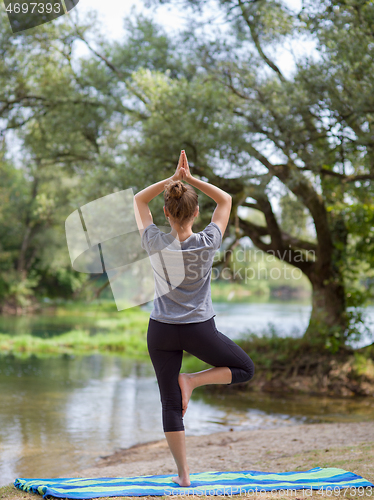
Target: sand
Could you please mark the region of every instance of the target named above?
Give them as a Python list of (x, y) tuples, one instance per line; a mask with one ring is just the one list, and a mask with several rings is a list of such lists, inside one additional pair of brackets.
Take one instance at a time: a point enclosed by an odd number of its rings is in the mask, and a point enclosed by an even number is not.
[[(213, 471), (258, 470), (278, 472), (286, 470), (295, 470), (295, 467), (303, 467), (303, 451), (306, 454), (312, 450), (322, 450), (328, 463), (329, 452), (340, 447), (355, 446), (374, 443), (374, 422), (299, 424), (259, 430), (223, 432), (202, 436), (186, 436), (187, 454), (190, 472)], [(129, 448), (116, 450), (109, 456), (97, 458), (95, 463), (79, 471), (71, 477), (117, 477), (156, 474), (176, 473), (175, 463), (164, 438), (163, 440), (133, 446)], [(330, 455), (333, 463), (340, 455)], [(352, 449), (352, 453), (358, 453)]]

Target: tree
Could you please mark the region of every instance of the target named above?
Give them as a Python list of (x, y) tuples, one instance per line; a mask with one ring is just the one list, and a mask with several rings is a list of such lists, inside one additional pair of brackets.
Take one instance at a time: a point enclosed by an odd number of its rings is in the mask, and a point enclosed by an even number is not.
[[(194, 28), (186, 39), (194, 41), (195, 64), (204, 70), (205, 76), (226, 90), (231, 132), (235, 130), (236, 140), (232, 141), (233, 133), (227, 136), (228, 149), (220, 148), (221, 157), (232, 160), (246, 154), (252, 178), (219, 179), (213, 175), (208, 178), (233, 194), (234, 213), (238, 206), (247, 206), (263, 212), (267, 224), (266, 229), (239, 217), (240, 234), (249, 236), (258, 248), (276, 255), (302, 270), (313, 286), (312, 313), (306, 335), (336, 348), (344, 343), (355, 330), (348, 306), (362, 304), (371, 294), (370, 290), (358, 300), (358, 295), (347, 288), (351, 272), (352, 256), (359, 258), (371, 251), (373, 242), (372, 209), (374, 169), (373, 152), (374, 143), (373, 126), (373, 37), (374, 3), (362, 0), (305, 2), (300, 13), (292, 13), (281, 1), (255, 0), (221, 0), (214, 3), (214, 14), (220, 13), (231, 27), (230, 32), (220, 32), (213, 40)], [(304, 206), (314, 223), (316, 239), (311, 241), (288, 232), (270, 204), (269, 194), (280, 183)], [(271, 57), (271, 48), (288, 37), (295, 38), (301, 34), (312, 35), (316, 42), (319, 57), (314, 60), (304, 58), (297, 61), (295, 74), (286, 77)], [(198, 0), (186, 0), (182, 5), (195, 8), (199, 16), (208, 2)], [(206, 170), (197, 162), (194, 171), (204, 176)], [(362, 203), (366, 206), (366, 222), (363, 224)], [(353, 230), (352, 221), (360, 219), (360, 225)], [(271, 236), (270, 244), (263, 241), (265, 236)], [(305, 258), (297, 260), (300, 251), (304, 252)], [(256, 201), (246, 202), (249, 196)], [(191, 19), (190, 26), (197, 26)]]
[[(72, 42), (65, 24), (45, 26), (32, 32), (9, 37), (6, 16), (2, 13), (0, 19), (0, 43), (2, 54), (0, 65), (0, 103), (1, 133), (7, 140), (11, 131), (10, 144), (16, 136), (20, 150), (11, 161), (11, 149), (3, 139), (0, 163), (2, 186), (0, 194), (1, 206), (0, 242), (1, 246), (0, 305), (2, 311), (16, 312), (24, 310), (35, 305), (35, 296), (52, 295), (69, 296), (86, 281), (87, 276), (76, 272), (71, 268), (64, 231), (64, 219), (76, 208), (74, 199), (79, 191), (79, 172), (94, 158), (90, 130), (93, 125), (93, 108), (98, 109), (97, 103), (82, 95), (77, 96), (73, 70), (69, 63), (69, 50)], [(79, 133), (74, 128), (74, 113), (80, 114)]]
[[(43, 160), (85, 177), (81, 199), (110, 189), (132, 187), (141, 189), (146, 181), (151, 182), (171, 174), (175, 167), (178, 149), (186, 149), (194, 174), (213, 182), (233, 196), (233, 207), (229, 230), (234, 234), (232, 246), (243, 236), (249, 236), (257, 247), (299, 268), (309, 279), (313, 287), (312, 312), (306, 336), (314, 341), (337, 350), (355, 332), (354, 318), (346, 308), (363, 304), (369, 293), (360, 289), (357, 278), (366, 272), (362, 263), (373, 247), (373, 161), (372, 106), (373, 84), (369, 76), (372, 72), (372, 35), (373, 3), (356, 0), (310, 2), (298, 13), (291, 12), (279, 1), (257, 0), (222, 0), (215, 3), (215, 13), (221, 12), (231, 30), (205, 35), (197, 23), (190, 23), (192, 30), (172, 42), (159, 27), (143, 18), (128, 24), (128, 36), (123, 43), (112, 44), (97, 37), (94, 43), (88, 41), (89, 26), (64, 26), (64, 36), (53, 36), (61, 57), (57, 58), (64, 70), (61, 89), (69, 85), (69, 98), (62, 101), (53, 98), (51, 86), (47, 103), (41, 99), (41, 113), (32, 117), (24, 126), (21, 119), (17, 124), (28, 133), (23, 140), (32, 151), (43, 150)], [(315, 60), (304, 58), (297, 62), (294, 74), (286, 77), (271, 57), (271, 49), (288, 37), (295, 39), (302, 33), (315, 37), (319, 58)], [(271, 195), (291, 197), (301, 216), (307, 213), (315, 228), (315, 239), (297, 231), (273, 209)], [(85, 41), (93, 56), (71, 64), (71, 44), (78, 39)], [(238, 215), (239, 206), (252, 208), (265, 216), (266, 227)], [(185, 0), (184, 4), (202, 9), (206, 2)], [(46, 95), (44, 77), (36, 81)], [(211, 202), (203, 198), (202, 209), (211, 207)], [(47, 35), (33, 42), (49, 41)]]
[[(4, 139), (0, 168), (2, 172), (3, 188), (0, 194), (2, 213), (7, 214), (1, 219), (0, 234), (1, 269), (0, 278), (0, 309), (10, 311), (24, 310), (34, 302), (33, 295), (68, 296), (75, 293), (85, 284), (88, 276), (72, 270), (66, 244), (64, 225), (66, 217), (79, 206), (114, 191), (141, 184), (146, 174), (140, 175), (138, 169), (126, 168), (126, 135), (129, 130), (128, 122), (131, 114), (142, 120), (143, 114), (125, 104), (126, 99), (139, 101), (138, 97), (131, 92), (118, 89), (118, 80), (113, 81), (113, 72), (108, 70), (106, 55), (94, 53), (94, 57), (77, 60), (73, 55), (74, 42), (82, 39), (89, 29), (94, 31), (97, 26), (93, 17), (78, 25), (69, 23), (64, 19), (9, 38), (8, 22), (5, 13), (0, 13), (0, 44), (2, 57), (0, 63), (0, 131)], [(170, 53), (168, 40), (154, 32), (153, 24), (139, 18), (138, 26), (128, 25), (129, 36), (126, 46), (113, 47), (112, 56), (119, 52), (125, 62), (117, 73), (129, 81), (133, 67), (145, 60), (152, 67), (164, 68)], [(140, 54), (139, 45), (142, 35), (153, 43), (142, 44), (149, 49)], [(17, 138), (20, 153), (13, 155), (13, 138)], [(17, 199), (10, 194), (17, 190)], [(9, 230), (15, 236), (9, 239)]]

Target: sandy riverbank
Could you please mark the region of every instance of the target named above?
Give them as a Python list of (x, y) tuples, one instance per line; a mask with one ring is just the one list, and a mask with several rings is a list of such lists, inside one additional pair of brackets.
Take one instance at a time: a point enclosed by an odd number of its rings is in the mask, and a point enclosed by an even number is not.
[[(355, 473), (374, 483), (374, 422), (353, 423), (300, 424), (262, 430), (224, 432), (201, 436), (190, 436), (186, 437), (188, 458), (191, 473), (205, 471), (220, 471), (253, 470), (275, 472), (308, 470), (315, 467), (338, 467)], [(95, 463), (79, 470), (72, 470), (68, 477), (117, 477), (160, 474), (175, 474), (176, 470), (174, 462), (164, 439), (159, 441), (138, 445), (125, 449), (120, 449), (105, 457), (98, 457)], [(374, 498), (374, 489), (367, 488), (365, 492), (342, 490), (338, 493), (323, 493), (315, 489), (312, 496), (301, 489), (291, 498), (295, 500), (330, 500), (339, 496), (341, 499)], [(35, 494), (27, 493), (11, 485), (0, 488), (0, 500), (31, 500), (37, 498)], [(282, 495), (262, 494), (258, 496), (259, 500), (291, 500), (283, 491)], [(202, 496), (200, 500), (208, 500), (213, 497)], [(179, 500), (191, 498), (178, 495)], [(215, 500), (225, 500), (229, 497), (219, 497)], [(149, 500), (155, 497), (142, 497)], [(113, 500), (105, 497), (101, 500)]]
[[(258, 470), (277, 472), (291, 470), (306, 470), (318, 466), (325, 467), (332, 466), (346, 468), (374, 482), (374, 422), (363, 422), (359, 423), (337, 423), (293, 425), (263, 430), (223, 432), (202, 436), (186, 436), (186, 442), (190, 472), (213, 471)], [(176, 473), (175, 464), (164, 439), (159, 441), (138, 445), (125, 449), (119, 449), (109, 456), (98, 458), (96, 464), (79, 471), (74, 477), (129, 476)]]

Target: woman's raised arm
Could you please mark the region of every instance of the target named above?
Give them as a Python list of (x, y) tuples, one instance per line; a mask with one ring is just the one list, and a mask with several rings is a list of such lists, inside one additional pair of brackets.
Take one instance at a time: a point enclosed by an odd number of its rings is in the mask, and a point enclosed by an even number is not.
[(233, 198), (228, 193), (221, 189), (207, 182), (194, 178), (191, 173), (189, 167), (186, 155), (184, 152), (185, 161), (182, 167), (182, 179), (198, 189), (211, 198), (218, 204), (226, 201)]
[(187, 158), (182, 167), (182, 179), (198, 189), (214, 200), (218, 204), (212, 216), (212, 222), (216, 223), (221, 230), (222, 235), (224, 234), (229, 220), (232, 204), (232, 197), (227, 192), (207, 182), (195, 178), (191, 175), (187, 159)]

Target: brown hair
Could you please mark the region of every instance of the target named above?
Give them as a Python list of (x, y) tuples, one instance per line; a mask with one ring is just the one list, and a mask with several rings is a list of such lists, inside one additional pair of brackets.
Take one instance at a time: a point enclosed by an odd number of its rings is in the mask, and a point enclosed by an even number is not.
[(172, 219), (180, 224), (183, 222), (188, 221), (192, 218), (198, 204), (198, 196), (192, 186), (183, 183), (179, 180), (175, 181), (171, 181), (164, 187), (164, 193), (165, 209), (169, 212)]

